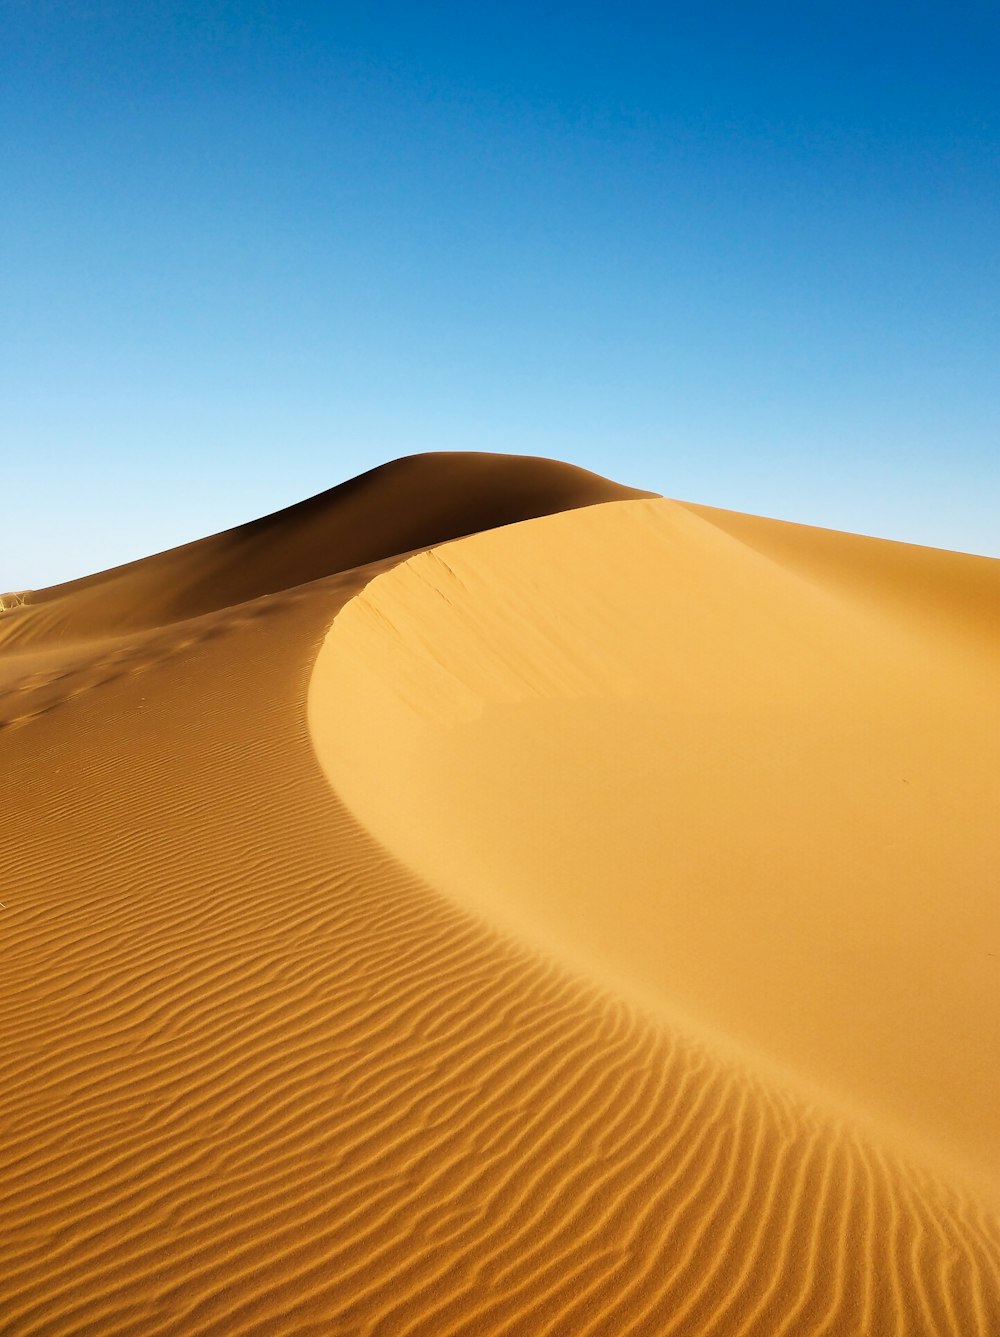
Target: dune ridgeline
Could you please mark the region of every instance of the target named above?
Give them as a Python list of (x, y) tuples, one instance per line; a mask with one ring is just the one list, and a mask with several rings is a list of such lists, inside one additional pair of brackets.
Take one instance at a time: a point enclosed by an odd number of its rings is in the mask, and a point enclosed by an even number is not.
[(810, 528), (663, 499), (551, 460), (442, 453), (400, 460), (263, 520), (97, 575), (6, 601), (0, 614), (0, 780), (6, 835), (0, 897), (0, 1332), (6, 1337), (208, 1337), (508, 1334), (512, 1337), (995, 1337), (1000, 1331), (1000, 561)]

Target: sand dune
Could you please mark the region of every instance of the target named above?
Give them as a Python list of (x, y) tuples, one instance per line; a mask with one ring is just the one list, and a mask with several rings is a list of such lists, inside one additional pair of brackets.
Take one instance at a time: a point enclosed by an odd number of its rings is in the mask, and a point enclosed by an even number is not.
[(28, 595), (32, 616), (13, 625), (34, 643), (52, 633), (61, 644), (73, 634), (118, 634), (125, 630), (156, 628), (211, 612), (473, 532), (604, 501), (651, 495), (604, 479), (576, 467), (542, 459), (470, 453), (428, 454), (399, 459), (296, 505), (240, 527), (124, 566)]
[(399, 463), (258, 524), (38, 595), (0, 619), (0, 743), (6, 831), (0, 1021), (1, 1231), (0, 1330), (5, 1334), (745, 1334), (991, 1334), (1000, 1329), (1000, 1236), (989, 1172), (996, 995), (989, 825), (996, 733), (994, 622), (1000, 565), (666, 503), (548, 462), (438, 455)]

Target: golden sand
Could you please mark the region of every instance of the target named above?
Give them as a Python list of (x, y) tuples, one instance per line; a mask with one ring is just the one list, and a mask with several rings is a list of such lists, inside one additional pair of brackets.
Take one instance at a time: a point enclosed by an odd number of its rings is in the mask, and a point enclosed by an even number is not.
[(545, 460), (455, 455), (406, 459), (262, 522), (46, 592), (0, 615), (0, 748), (5, 826), (0, 1007), (0, 1333), (6, 1334), (513, 1334), (991, 1336), (1000, 1330), (996, 1044), (1000, 1007), (997, 860), (1000, 563), (666, 502)]

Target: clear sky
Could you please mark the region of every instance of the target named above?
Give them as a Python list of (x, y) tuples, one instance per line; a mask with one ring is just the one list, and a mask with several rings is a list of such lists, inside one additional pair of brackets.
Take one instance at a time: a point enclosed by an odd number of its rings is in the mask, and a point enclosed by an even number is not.
[(547, 454), (683, 499), (1000, 556), (1000, 7), (983, 3), (731, 3), (432, 3), (0, 0), (0, 116), (3, 128), (0, 590), (43, 586), (214, 532), (313, 494), (387, 459), (429, 448)]

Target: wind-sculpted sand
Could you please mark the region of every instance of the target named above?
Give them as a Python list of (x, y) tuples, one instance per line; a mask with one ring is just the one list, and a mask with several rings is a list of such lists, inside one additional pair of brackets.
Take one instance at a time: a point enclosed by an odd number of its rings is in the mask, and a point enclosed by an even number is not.
[(317, 665), (314, 722), (324, 763), (340, 796), (385, 845), (439, 888), (599, 974), (731, 1039), (960, 1160), (979, 1178), (997, 1174), (1000, 1010), (1000, 902), (997, 867), (1000, 795), (1000, 562), (914, 550), (911, 602), (885, 594), (908, 566), (905, 545), (840, 536), (852, 564), (838, 582), (816, 560), (839, 537), (775, 522), (760, 524), (754, 549), (731, 533), (724, 514), (660, 499), (611, 504), (475, 536), (421, 555), (372, 583), (339, 617)]
[[(747, 956), (762, 958), (746, 1026), (732, 1026), (740, 978), (703, 994), (663, 957), (651, 968), (636, 953), (667, 922), (675, 864), (639, 887), (619, 824), (663, 778), (662, 757), (634, 774), (638, 744), (623, 731), (615, 814), (581, 811), (575, 835), (606, 854), (566, 906), (532, 826), (506, 828), (508, 849), (498, 865), (484, 810), (508, 818), (535, 805), (552, 822), (552, 853), (567, 859), (568, 804), (589, 798), (573, 776), (582, 764), (605, 765), (606, 719), (599, 714), (614, 684), (594, 683), (594, 643), (618, 637), (611, 660), (643, 669), (642, 634), (611, 584), (637, 562), (659, 569), (660, 507), (560, 465), (440, 456), (409, 461), (306, 505), (311, 529), (302, 537), (303, 511), (39, 596), (0, 618), (0, 745), (6, 839), (0, 929), (0, 1332), (14, 1334), (992, 1334), (1000, 1328), (1000, 1236), (987, 1175), (989, 1074), (978, 1071), (993, 995), (986, 976), (953, 975), (962, 926), (943, 934), (942, 1033), (981, 983), (946, 1075), (930, 1070), (908, 1121), (868, 1078), (891, 1044), (891, 1010), (854, 1040), (883, 1047), (868, 1060), (806, 1063), (793, 1025), (764, 1034), (767, 997), (777, 994), (767, 940), (737, 924)], [(962, 604), (962, 631), (941, 652), (986, 703), (990, 648), (978, 633), (997, 565), (952, 557), (953, 585), (938, 592), (946, 610)], [(941, 894), (989, 952), (987, 887), (978, 902), (957, 876)], [(676, 690), (681, 656), (708, 690), (694, 626), (672, 637), (677, 660), (663, 661), (664, 689)], [(486, 738), (462, 793), (452, 764), (495, 709), (499, 737)], [(679, 746), (690, 790), (686, 823), (709, 782)], [(456, 805), (436, 817), (418, 850), (407, 826), (439, 802)], [(768, 885), (763, 868), (742, 865), (734, 902)], [(904, 607), (903, 583), (873, 596), (872, 615)], [(761, 635), (796, 646), (799, 615)], [(852, 826), (842, 830), (844, 870), (860, 861)], [(402, 558), (488, 524), (510, 527)], [(969, 870), (968, 825), (955, 838), (956, 868)], [(569, 704), (555, 734), (536, 705)], [(846, 569), (836, 600), (864, 602)], [(925, 1036), (928, 1069), (941, 1063), (943, 1040)], [(973, 800), (981, 776), (951, 799), (952, 814)], [(677, 575), (706, 557), (681, 544)], [(870, 943), (872, 970), (902, 969)], [(705, 723), (720, 736), (742, 704)], [(604, 944), (613, 919), (637, 929)], [(551, 616), (553, 590), (562, 590), (566, 621)], [(956, 1114), (939, 1117), (948, 1079)], [(372, 753), (363, 765), (357, 740), (369, 730)], [(388, 831), (385, 814), (397, 804), (401, 822)]]

